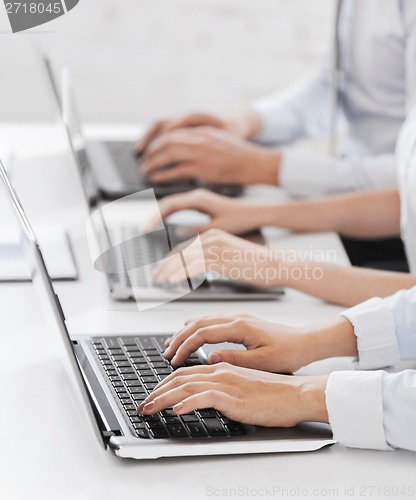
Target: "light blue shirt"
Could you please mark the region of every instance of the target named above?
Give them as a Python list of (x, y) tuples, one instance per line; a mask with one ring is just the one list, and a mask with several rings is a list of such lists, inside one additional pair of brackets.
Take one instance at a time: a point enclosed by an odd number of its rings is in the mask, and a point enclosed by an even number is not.
[[(380, 189), (394, 187), (396, 183), (395, 146), (400, 129), (416, 98), (416, 0), (343, 0), (339, 24), (340, 58), (343, 77), (340, 87), (340, 104), (348, 125), (348, 133), (342, 156), (338, 158), (307, 154), (297, 151), (287, 151), (283, 157), (280, 175), (280, 184), (293, 195), (318, 195), (375, 188)], [(299, 139), (315, 137), (330, 133), (333, 75), (329, 56), (312, 75), (282, 94), (270, 97), (254, 103), (253, 107), (261, 115), (262, 129), (257, 139), (261, 143), (280, 145), (290, 143)]]

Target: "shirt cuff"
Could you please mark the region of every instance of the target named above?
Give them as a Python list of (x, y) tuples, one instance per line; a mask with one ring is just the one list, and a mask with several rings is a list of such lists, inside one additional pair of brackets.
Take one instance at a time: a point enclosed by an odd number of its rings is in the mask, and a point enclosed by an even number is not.
[(390, 366), (400, 361), (401, 357), (396, 332), (396, 327), (393, 315), (385, 303), (382, 298), (374, 298), (345, 311), (340, 315), (350, 321), (354, 328), (354, 332), (357, 337), (357, 346), (359, 357), (357, 367), (366, 370)]
[(386, 372), (379, 371), (375, 372), (334, 372), (329, 376), (326, 389), (326, 402), (329, 420), (335, 440), (348, 447), (381, 450), (392, 450), (386, 440), (383, 419), (383, 378)]

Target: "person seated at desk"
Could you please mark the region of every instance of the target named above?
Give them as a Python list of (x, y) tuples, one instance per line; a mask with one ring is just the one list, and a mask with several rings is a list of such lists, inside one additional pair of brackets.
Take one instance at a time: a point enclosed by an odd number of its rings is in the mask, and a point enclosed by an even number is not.
[[(399, 131), (416, 96), (416, 3), (412, 0), (344, 0), (338, 2), (336, 29), (336, 42), (332, 52), (337, 57), (328, 57), (311, 76), (283, 93), (255, 102), (251, 109), (226, 118), (208, 114), (196, 114), (158, 121), (138, 145), (138, 151), (143, 153), (143, 170), (156, 182), (165, 182), (182, 178), (195, 178), (217, 183), (255, 184), (260, 183), (281, 186), (294, 196), (318, 196), (342, 192), (372, 189), (387, 189), (396, 186), (394, 150)], [(344, 244), (354, 265), (366, 266), (368, 260), (381, 260), (385, 269), (395, 269), (397, 259), (403, 265), (405, 259), (400, 238), (368, 242), (345, 239)], [(281, 147), (304, 138), (312, 138), (335, 131), (335, 109), (339, 109), (348, 126), (347, 140), (341, 156), (335, 157), (307, 154), (297, 151), (282, 151)], [(392, 264), (388, 262), (390, 254), (394, 254)]]
[[(214, 317), (188, 322), (183, 329), (167, 341), (166, 357), (175, 365), (181, 365), (189, 355), (204, 344), (228, 341), (243, 344), (248, 350), (212, 352), (207, 365), (179, 369), (162, 381), (138, 408), (139, 413), (149, 415), (170, 407), (179, 415), (198, 409), (213, 407), (232, 419), (245, 423), (269, 427), (291, 427), (303, 422), (319, 422), (330, 423), (336, 441), (348, 447), (388, 450), (400, 448), (416, 451), (416, 370), (407, 370), (392, 374), (382, 370), (366, 371), (380, 369), (403, 360), (416, 360), (416, 289), (402, 291), (386, 299), (374, 298), (344, 312), (337, 321), (325, 327), (291, 328), (271, 323), (245, 315), (234, 317)], [(358, 356), (357, 371), (336, 371), (327, 376), (292, 376), (276, 374), (295, 371), (311, 362), (337, 356)]]

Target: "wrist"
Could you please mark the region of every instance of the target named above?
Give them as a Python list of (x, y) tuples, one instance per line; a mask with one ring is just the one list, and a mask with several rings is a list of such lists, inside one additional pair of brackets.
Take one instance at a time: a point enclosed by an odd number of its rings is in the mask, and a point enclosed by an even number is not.
[(325, 394), (328, 376), (313, 376), (309, 377), (299, 377), (301, 380), (297, 388), (298, 392), (299, 411), (298, 412), (298, 423), (305, 422), (317, 422), (328, 423), (329, 419), (326, 404), (326, 394)]
[(249, 109), (236, 114), (235, 114), (231, 121), (231, 129), (235, 131), (236, 134), (245, 139), (250, 140), (254, 139), (260, 132), (261, 128), (261, 119), (259, 114), (254, 110)]
[(276, 186), (279, 185), (279, 181), (281, 160), (282, 157), (280, 152), (276, 150), (273, 150), (262, 147), (257, 147), (259, 151), (258, 160), (256, 165), (254, 165), (257, 179), (256, 180), (256, 184), (268, 184)]
[(316, 330), (309, 334), (309, 338), (308, 342), (313, 358), (311, 362), (333, 357), (358, 356), (357, 347), (357, 339), (354, 333), (353, 325), (346, 318), (341, 318), (326, 327)]

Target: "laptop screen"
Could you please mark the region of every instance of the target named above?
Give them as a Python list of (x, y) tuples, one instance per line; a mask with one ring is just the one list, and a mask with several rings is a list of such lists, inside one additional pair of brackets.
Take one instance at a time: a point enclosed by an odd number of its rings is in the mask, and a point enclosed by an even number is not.
[(6, 213), (1, 214), (3, 219), (9, 221), (11, 226), (18, 232), (21, 250), (34, 286), (44, 311), (45, 316), (54, 335), (58, 334), (63, 352), (63, 360), (74, 387), (87, 410), (90, 422), (102, 445), (106, 446), (99, 424), (94, 413), (93, 406), (90, 396), (75, 355), (72, 342), (65, 324), (65, 318), (58, 297), (55, 292), (40, 249), (38, 242), (21, 204), (15, 192), (3, 165), (0, 160), (0, 198), (9, 202), (5, 208)]
[(76, 165), (77, 167), (85, 197), (88, 205), (91, 209), (97, 206), (102, 199), (98, 183), (89, 161), (86, 148), (86, 143), (72, 94), (72, 89), (68, 69), (63, 69), (62, 74), (62, 118)]

